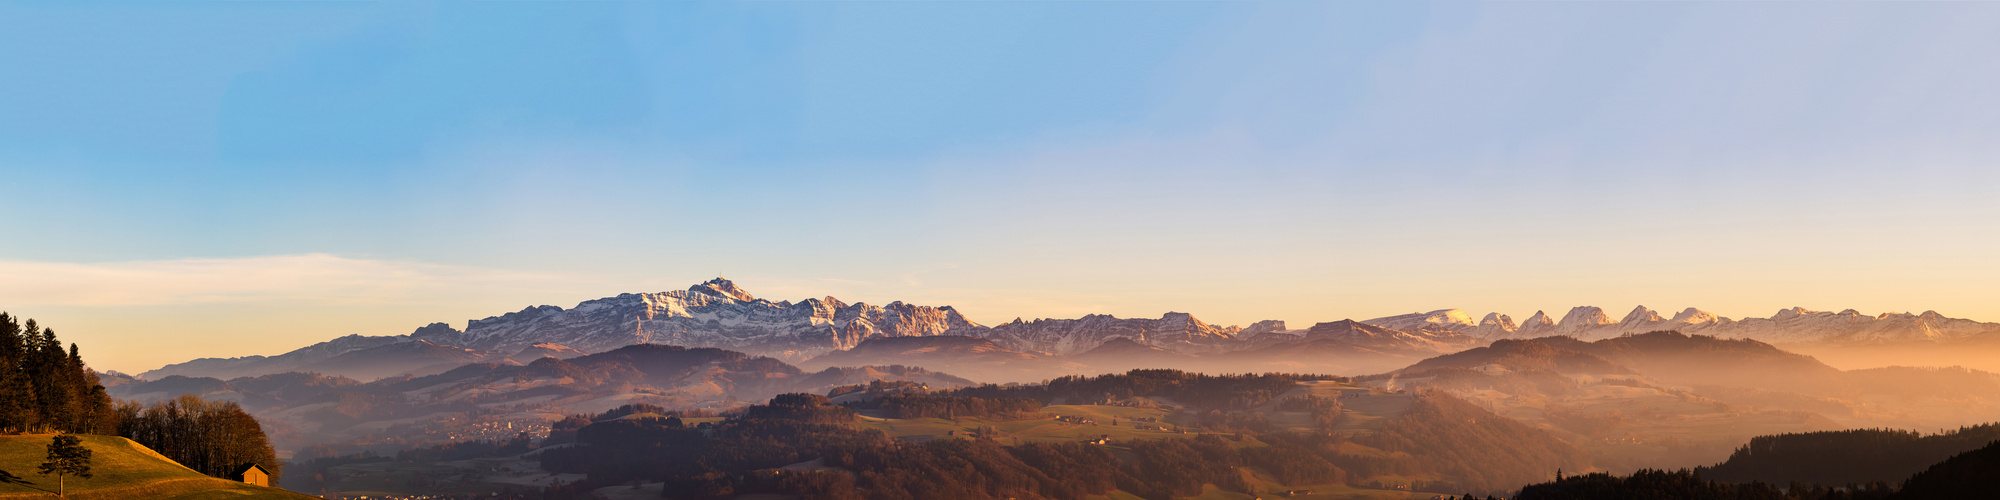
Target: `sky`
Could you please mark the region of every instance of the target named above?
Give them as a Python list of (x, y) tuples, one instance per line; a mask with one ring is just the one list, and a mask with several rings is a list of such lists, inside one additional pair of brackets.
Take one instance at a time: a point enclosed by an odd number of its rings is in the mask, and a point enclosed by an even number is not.
[(381, 335), (623, 293), (672, 290), (723, 275), (761, 297), (953, 305), (979, 323), (1096, 313), (1149, 317), (1176, 310), (1225, 326), (1277, 318), (1295, 326), (1446, 308), (1526, 316), (1594, 304), (1618, 316), (1636, 305), (1763, 317), (1781, 308), (1917, 312), (2000, 322), (1993, 283), (2000, 282), (2000, 57), (2000, 2), (1794, 1), (1333, 1), (1313, 2), (144, 1), (0, 2), (0, 310), (50, 325), (97, 367), (135, 372), (197, 357), (275, 354), (344, 334)]

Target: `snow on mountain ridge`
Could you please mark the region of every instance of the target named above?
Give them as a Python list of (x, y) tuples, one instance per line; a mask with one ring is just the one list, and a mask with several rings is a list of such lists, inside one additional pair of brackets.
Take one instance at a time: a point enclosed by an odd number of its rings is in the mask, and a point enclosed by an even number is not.
[(1592, 329), (1612, 322), (1602, 309), (1594, 306), (1578, 306), (1570, 310), (1556, 326), (1558, 330), (1569, 332), (1577, 332)]
[[(1427, 323), (1485, 340), (1564, 335), (1590, 340), (1663, 330), (1730, 338), (1747, 338), (1775, 344), (1809, 343), (1864, 344), (1913, 341), (1937, 342), (1991, 335), (2000, 337), (2000, 324), (1946, 317), (1934, 311), (1919, 313), (1887, 313), (1871, 316), (1849, 309), (1835, 313), (1796, 307), (1781, 309), (1768, 318), (1747, 318), (1735, 320), (1690, 307), (1666, 319), (1655, 311), (1642, 305), (1636, 307), (1621, 320), (1613, 323), (1598, 307), (1584, 306), (1573, 308), (1558, 322), (1541, 310), (1515, 329), (1500, 313), (1490, 313), (1479, 324), (1467, 327), (1453, 322)], [(1387, 327), (1411, 324), (1410, 315), (1371, 319), (1367, 323)]]
[(1622, 325), (1633, 325), (1658, 323), (1663, 321), (1662, 317), (1656, 312), (1642, 305), (1638, 306), (1623, 319), (1619, 323)]
[[(967, 329), (964, 334), (988, 338), (1011, 349), (1068, 354), (1084, 352), (1115, 338), (1125, 338), (1146, 345), (1182, 351), (1210, 351), (1220, 349), (1233, 340), (1242, 329), (1237, 327), (1219, 327), (1205, 323), (1187, 313), (1167, 312), (1158, 319), (1135, 318), (1123, 319), (1104, 314), (1092, 314), (1076, 319), (1040, 319), (1025, 321), (1019, 318), (990, 328)], [(1272, 326), (1282, 331), (1282, 321), (1275, 324), (1261, 323), (1266, 329), (1258, 333), (1267, 333)]]
[(897, 301), (884, 306), (844, 302), (831, 298), (776, 302), (757, 298), (726, 279), (717, 278), (682, 290), (654, 293), (626, 294), (583, 302), (569, 309), (553, 306), (530, 307), (520, 312), (470, 321), (464, 336), (467, 347), (511, 352), (542, 342), (553, 342), (588, 352), (600, 352), (632, 344), (651, 343), (720, 348), (793, 360), (803, 359), (833, 350), (849, 348), (870, 337), (938, 335), (954, 329), (981, 328), (950, 307), (921, 306)]
[(1478, 326), (1480, 324), (1473, 320), (1469, 313), (1459, 309), (1443, 309), (1422, 313), (1413, 313), (1372, 319), (1361, 322), (1373, 325), (1402, 330), (1414, 330), (1430, 327), (1453, 329)]

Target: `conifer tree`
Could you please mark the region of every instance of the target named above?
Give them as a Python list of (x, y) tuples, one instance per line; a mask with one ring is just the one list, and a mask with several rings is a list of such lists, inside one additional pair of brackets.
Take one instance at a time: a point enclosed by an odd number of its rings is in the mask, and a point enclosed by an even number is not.
[(38, 471), (44, 475), (53, 473), (59, 476), (59, 496), (66, 496), (65, 478), (69, 475), (85, 478), (91, 478), (90, 465), (92, 451), (84, 447), (77, 435), (63, 434), (54, 437), (47, 450), (46, 461), (38, 466)]
[(41, 423), (42, 427), (68, 431), (77, 420), (74, 386), (69, 365), (69, 358), (64, 351), (52, 328), (43, 328), (37, 347), (34, 376), (36, 393), (39, 397)]
[(96, 375), (83, 363), (78, 347), (73, 343), (65, 353), (53, 329), (43, 327), (31, 319), (22, 322), (19, 318), (0, 311), (0, 432), (27, 432), (42, 429), (52, 429), (67, 432), (103, 432), (115, 427), (111, 401)]
[(30, 384), (23, 370), (26, 360), (26, 340), (18, 318), (0, 312), (0, 430), (25, 431), (31, 420), (29, 415), (34, 409), (32, 403), (35, 399)]

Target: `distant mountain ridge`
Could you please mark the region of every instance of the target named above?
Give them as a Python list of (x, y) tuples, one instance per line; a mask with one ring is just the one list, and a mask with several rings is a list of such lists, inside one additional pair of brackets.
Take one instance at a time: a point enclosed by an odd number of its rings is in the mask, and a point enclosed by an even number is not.
[(831, 297), (775, 302), (757, 297), (728, 280), (717, 278), (683, 290), (622, 295), (586, 301), (571, 308), (543, 305), (468, 322), (463, 332), (443, 323), (433, 323), (404, 336), (346, 336), (279, 355), (197, 359), (142, 373), (140, 378), (157, 379), (173, 375), (230, 378), (300, 371), (346, 376), (367, 380), (397, 374), (424, 376), (469, 363), (528, 364), (546, 355), (564, 359), (643, 343), (718, 348), (798, 362), (857, 347), (870, 339), (951, 336), (981, 338), (1007, 350), (1048, 355), (1077, 355), (1119, 338), (1175, 352), (1218, 352), (1242, 348), (1236, 335), (1284, 332), (1284, 322), (1262, 321), (1248, 329), (1210, 325), (1186, 313), (1169, 312), (1157, 319), (1088, 315), (1082, 318), (1019, 320), (991, 327), (972, 322), (950, 306), (926, 306), (897, 301), (882, 306), (847, 302)]
[[(870, 339), (951, 336), (981, 338), (1007, 350), (1061, 357), (1082, 355), (1116, 340), (1217, 361), (1232, 359), (1277, 363), (1266, 368), (1312, 369), (1401, 366), (1415, 360), (1488, 344), (1494, 340), (1562, 336), (1591, 340), (1665, 330), (1727, 338), (1748, 338), (1779, 345), (1820, 344), (1836, 345), (1985, 338), (2000, 339), (2000, 324), (1945, 318), (1935, 313), (1864, 316), (1851, 310), (1835, 313), (1787, 309), (1770, 318), (1731, 319), (1689, 308), (1669, 318), (1642, 306), (1616, 321), (1598, 307), (1575, 307), (1558, 319), (1542, 311), (1518, 325), (1508, 315), (1493, 313), (1478, 319), (1462, 310), (1448, 309), (1357, 321), (1319, 322), (1306, 329), (1288, 329), (1283, 321), (1260, 321), (1247, 328), (1209, 324), (1186, 312), (1168, 312), (1157, 318), (1122, 318), (1100, 313), (1073, 319), (1020, 319), (988, 327), (971, 321), (951, 306), (926, 306), (897, 301), (880, 306), (828, 297), (776, 302), (757, 297), (727, 279), (717, 278), (677, 291), (629, 294), (584, 301), (571, 308), (543, 305), (466, 322), (464, 331), (436, 322), (400, 336), (344, 336), (280, 355), (197, 359), (142, 373), (140, 378), (155, 379), (172, 375), (229, 378), (302, 371), (369, 379), (395, 375), (427, 376), (468, 363), (528, 364), (543, 357), (571, 358), (642, 343), (726, 349), (797, 363), (858, 347)], [(1151, 356), (1145, 364), (1166, 363), (1174, 358)], [(1101, 354), (1090, 357), (1106, 363), (1126, 365)]]
[(1768, 318), (1731, 319), (1690, 307), (1668, 318), (1645, 306), (1638, 306), (1617, 321), (1600, 308), (1588, 305), (1572, 308), (1558, 320), (1541, 310), (1517, 326), (1506, 314), (1490, 313), (1477, 322), (1467, 312), (1455, 308), (1377, 318), (1363, 321), (1368, 324), (1402, 330), (1425, 330), (1457, 332), (1485, 341), (1542, 337), (1560, 335), (1590, 340), (1665, 330), (1727, 338), (1746, 338), (1774, 344), (1821, 344), (1854, 345), (1906, 342), (1939, 342), (2000, 337), (2000, 324), (1945, 317), (1934, 311), (1919, 313), (1887, 313), (1871, 316), (1850, 309), (1838, 312), (1814, 311), (1797, 307), (1781, 310)]
[[(871, 337), (936, 336), (952, 330), (980, 331), (983, 327), (966, 319), (949, 306), (935, 307), (893, 302), (885, 306), (845, 302), (832, 298), (774, 302), (757, 298), (725, 279), (718, 278), (681, 290), (656, 293), (628, 294), (586, 301), (568, 309), (546, 305), (529, 307), (520, 311), (469, 321), (464, 332), (436, 322), (406, 335), (373, 337), (350, 335), (280, 355), (198, 359), (146, 372), (140, 378), (155, 379), (171, 375), (237, 377), (296, 371), (314, 371), (366, 379), (405, 373), (422, 376), (472, 362), (526, 364), (543, 355), (568, 357), (648, 343), (725, 349), (795, 361), (854, 346)], [(371, 349), (429, 350), (436, 359), (407, 358), (399, 362), (374, 358), (342, 360), (334, 358)], [(419, 342), (458, 350), (427, 349), (414, 344)]]
[[(836, 387), (882, 380), (915, 382), (941, 388), (972, 385), (973, 381), (916, 367), (850, 365), (806, 371), (776, 359), (721, 349), (639, 344), (568, 359), (542, 357), (525, 364), (494, 362), (464, 364), (424, 376), (386, 377), (366, 383), (343, 377), (301, 373), (287, 373), (229, 379), (177, 376), (118, 385), (108, 392), (121, 399), (150, 403), (191, 393), (210, 400), (235, 401), (261, 419), (299, 432), (308, 441), (340, 440), (381, 431), (384, 424), (417, 422), (469, 412), (503, 415), (517, 422), (543, 421), (574, 413), (596, 413), (629, 403), (672, 404), (687, 407), (726, 408), (738, 401), (759, 401), (788, 392), (824, 393)], [(387, 346), (416, 346), (417, 351), (433, 349), (427, 340)]]

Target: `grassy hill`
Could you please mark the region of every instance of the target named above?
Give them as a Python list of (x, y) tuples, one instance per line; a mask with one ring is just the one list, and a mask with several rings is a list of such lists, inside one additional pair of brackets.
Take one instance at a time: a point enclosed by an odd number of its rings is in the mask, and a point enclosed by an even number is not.
[[(82, 500), (126, 498), (143, 498), (171, 500), (230, 499), (304, 499), (315, 498), (275, 488), (265, 488), (207, 476), (182, 466), (137, 443), (121, 437), (83, 435), (83, 445), (92, 451), (92, 479), (69, 477), (66, 481), (69, 500)], [(18, 481), (0, 482), (0, 499), (33, 498), (56, 498), (57, 480), (54, 475), (45, 476), (35, 472), (36, 466), (44, 461), (47, 446), (54, 435), (33, 435), (0, 436), (0, 470), (12, 474)]]

